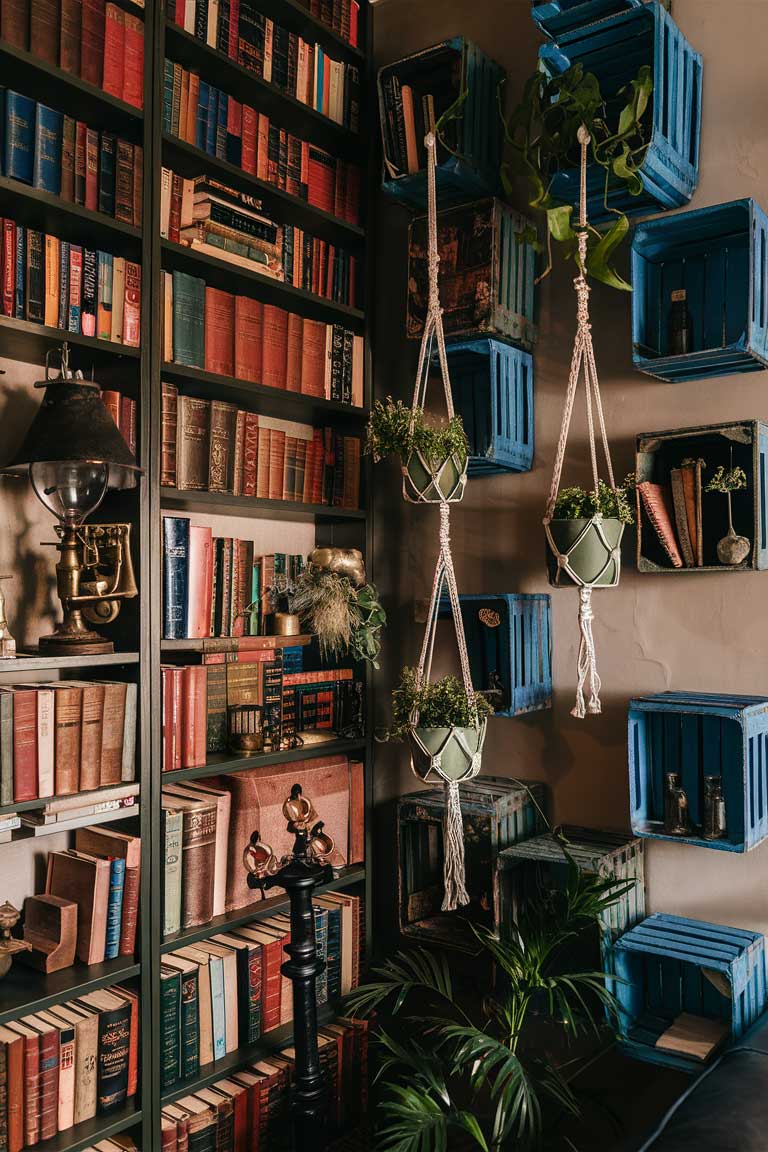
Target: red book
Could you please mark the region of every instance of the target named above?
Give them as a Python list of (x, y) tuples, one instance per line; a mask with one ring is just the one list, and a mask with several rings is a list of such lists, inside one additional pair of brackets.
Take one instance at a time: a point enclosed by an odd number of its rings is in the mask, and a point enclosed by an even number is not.
[(322, 114), (328, 116), (329, 112), (329, 103), (330, 75), (331, 68), (326, 65), (323, 72), (323, 79), (322, 102), (320, 110)]
[(119, 427), (122, 435), (131, 452), (135, 457), (137, 445), (136, 414), (136, 403), (130, 397), (122, 396), (120, 403), (120, 422)]
[(23, 1037), (23, 1049), (24, 1087), (23, 1094), (24, 1106), (23, 1110), (24, 1120), (24, 1145), (29, 1146), (36, 1144), (40, 1137), (39, 1091), (40, 1087), (40, 1037), (37, 1032), (20, 1022), (12, 1022), (8, 1027)]
[(82, 22), (82, 7), (81, 0), (61, 0), (60, 21), (60, 33), (59, 66), (62, 70), (76, 76), (80, 76), (81, 64)]
[(239, 379), (258, 383), (262, 383), (263, 329), (264, 305), (259, 301), (238, 295), (235, 299), (235, 321), (234, 340), (235, 376)]
[(280, 970), (283, 960), (283, 940), (279, 939), (263, 939), (262, 955), (263, 967), (262, 1033), (279, 1026), (280, 1020), (282, 975)]
[(119, 392), (112, 390), (103, 390), (101, 394), (102, 402), (112, 418), (117, 428), (121, 429), (122, 398)]
[[(28, 0), (4, 0), (0, 5), (0, 37), (15, 47), (28, 51), (30, 47), (30, 9)], [(43, 55), (39, 50), (40, 46), (35, 44), (36, 54)], [(48, 62), (56, 64), (57, 61), (46, 56)]]
[(99, 134), (96, 129), (86, 128), (86, 145), (85, 158), (86, 162), (85, 175), (85, 207), (93, 211), (98, 211), (99, 160)]
[(4, 219), (3, 224), (2, 257), (2, 307), (3, 315), (13, 316), (14, 310), (15, 280), (16, 256), (16, 225), (12, 220)]
[(121, 996), (130, 1003), (130, 1027), (129, 1049), (127, 1097), (131, 1098), (136, 1094), (138, 1083), (138, 1049), (139, 1027), (139, 997), (137, 992), (120, 985), (116, 985), (113, 990), (115, 994)]
[(175, 24), (183, 29), (185, 20), (185, 0), (175, 0), (174, 9), (174, 20)]
[(247, 1069), (233, 1074), (232, 1080), (246, 1088), (247, 1097), (249, 1142), (247, 1146), (249, 1152), (258, 1152), (258, 1137), (260, 1117), (260, 1095), (261, 1079)]
[(123, 100), (125, 63), (126, 35), (126, 14), (113, 3), (107, 3), (105, 9), (105, 28), (103, 78), (103, 88), (105, 92)]
[(246, 496), (256, 496), (257, 480), (258, 441), (259, 435), (259, 417), (256, 413), (246, 412), (245, 417), (244, 459), (243, 472), (243, 487), (242, 494)]
[(104, 58), (105, 22), (105, 0), (83, 0), (82, 15), (81, 79), (98, 87), (102, 87)]
[(269, 479), (269, 498), (280, 500), (285, 499), (284, 488), (284, 479), (286, 436), (285, 431), (273, 428), (270, 432)]
[(360, 170), (358, 166), (353, 164), (346, 164), (345, 169), (345, 183), (342, 214), (345, 220), (353, 224), (359, 223), (360, 177)]
[(302, 355), (300, 389), (303, 394), (321, 398), (326, 396), (325, 381), (327, 355), (326, 351), (327, 326), (324, 322), (304, 318), (301, 351)]
[(122, 909), (121, 930), (118, 955), (123, 956), (134, 956), (138, 915), (140, 884), (140, 869), (136, 867), (127, 867), (125, 871)]
[(168, 239), (172, 242), (178, 243), (180, 240), (180, 231), (182, 207), (183, 187), (183, 179), (178, 173), (173, 173), (172, 179), (168, 229)]
[(336, 169), (339, 162), (329, 153), (315, 145), (309, 144), (306, 147), (307, 158), (306, 163), (306, 180), (309, 203), (329, 213), (333, 213), (335, 202)]
[(137, 108), (143, 108), (144, 64), (144, 23), (137, 17), (127, 13), (124, 16), (124, 59), (122, 99), (127, 103)]
[(358, 0), (351, 0), (350, 7), (349, 42), (352, 47), (358, 47), (359, 5)]
[(242, 138), (242, 121), (243, 105), (232, 97), (230, 96), (227, 103), (227, 133), (237, 138)]
[(287, 346), (285, 386), (288, 391), (301, 393), (302, 369), (303, 319), (300, 315), (291, 312), (287, 317)]
[(257, 172), (257, 137), (258, 115), (254, 109), (248, 105), (243, 105), (242, 112), (241, 166), (244, 171), (255, 176)]
[(7, 1123), (7, 1144), (8, 1152), (20, 1152), (24, 1145), (24, 1039), (9, 1029), (3, 1027), (0, 1031), (2, 1042), (6, 1047)]
[(17, 688), (1, 689), (13, 692), (13, 777), (14, 801), (20, 802), (38, 798), (37, 753), (37, 689), (27, 686)]
[(205, 318), (204, 322), (205, 342), (205, 370), (231, 377), (235, 374), (235, 297), (230, 293), (206, 286), (205, 293)]
[(210, 635), (213, 558), (212, 531), (210, 526), (190, 524), (189, 532), (188, 573), (187, 638), (204, 638)]
[(130, 346), (138, 347), (140, 342), (141, 314), (141, 267), (138, 263), (126, 260), (125, 265), (125, 290), (123, 320), (123, 343)]
[(207, 731), (207, 669), (202, 665), (189, 665), (182, 668), (182, 711), (181, 756), (182, 767), (186, 768), (204, 765), (206, 761)]
[(167, 667), (162, 669), (163, 685), (163, 771), (172, 771), (181, 768), (181, 753), (180, 734), (182, 711), (182, 697), (181, 668)]
[(259, 112), (258, 117), (257, 142), (257, 170), (256, 174), (260, 180), (268, 180), (269, 170), (269, 119), (267, 115)]
[(40, 1092), (40, 1140), (46, 1140), (55, 1136), (58, 1130), (59, 1049), (59, 1034), (56, 1028), (47, 1026), (41, 1021), (39, 1025), (41, 1032), (39, 1050), (40, 1074), (39, 1088)]
[(265, 385), (278, 388), (284, 388), (286, 379), (288, 326), (288, 315), (285, 310), (277, 306), (264, 304), (263, 313), (263, 355), (261, 377), (261, 382)]
[(239, 19), (240, 0), (230, 0), (229, 11), (229, 28), (228, 49), (227, 53), (230, 59), (237, 61), (238, 57)]

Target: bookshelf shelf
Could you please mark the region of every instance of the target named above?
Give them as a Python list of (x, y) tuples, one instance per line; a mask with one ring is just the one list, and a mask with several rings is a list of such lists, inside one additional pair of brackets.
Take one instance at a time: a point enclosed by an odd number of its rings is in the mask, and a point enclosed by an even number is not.
[(166, 56), (188, 68), (200, 69), (203, 74), (241, 102), (254, 104), (282, 127), (298, 135), (311, 137), (312, 141), (347, 158), (354, 157), (360, 146), (360, 136), (269, 83), (183, 30), (170, 20), (166, 19)]
[(87, 235), (89, 243), (96, 248), (102, 248), (116, 255), (138, 260), (141, 254), (141, 230), (109, 216), (66, 201), (59, 197), (6, 177), (0, 177), (0, 215), (11, 217), (14, 221), (52, 234), (63, 240), (78, 243)]
[[(219, 916), (206, 925), (191, 929), (185, 929), (165, 939), (161, 947), (161, 953), (167, 953), (217, 934), (267, 917), (289, 908), (289, 902), (285, 896), (274, 896), (263, 900), (259, 900), (235, 912)], [(353, 865), (342, 870), (340, 876), (327, 884), (317, 888), (317, 894), (339, 890), (363, 882), (366, 874), (363, 866)]]
[(349, 223), (268, 182), (251, 175), (238, 166), (211, 155), (194, 146), (171, 135), (163, 134), (164, 163), (184, 177), (191, 178), (205, 170), (215, 175), (223, 182), (234, 185), (244, 192), (262, 198), (268, 208), (270, 215), (281, 222), (293, 223), (321, 238), (348, 247), (359, 246), (366, 234), (361, 226)]
[(49, 1140), (38, 1142), (35, 1146), (38, 1152), (79, 1152), (99, 1141), (107, 1139), (139, 1124), (142, 1119), (142, 1109), (130, 1101), (126, 1106), (104, 1115), (100, 1115), (59, 1133)]
[[(46, 797), (26, 801), (14, 802), (0, 806), (0, 817), (12, 813), (35, 811), (44, 807), (57, 797)], [(84, 805), (92, 803), (98, 803), (103, 799), (105, 793), (112, 793), (117, 785), (77, 793), (73, 793), (69, 798), (81, 797)], [(134, 807), (123, 810), (126, 819), (138, 809)], [(0, 993), (2, 990), (2, 983), (0, 983)]]
[(321, 756), (330, 756), (338, 754), (351, 754), (363, 752), (367, 746), (365, 740), (351, 740), (337, 739), (293, 749), (258, 754), (253, 756), (235, 756), (225, 753), (209, 755), (206, 765), (172, 771), (163, 773), (163, 781), (171, 783), (214, 775), (224, 775), (253, 768), (264, 768), (279, 764), (312, 759)]
[(141, 354), (140, 349), (31, 322), (2, 316), (0, 320), (0, 340), (4, 357), (42, 365), (49, 350), (59, 346), (66, 340), (74, 351), (69, 365), (89, 370), (92, 364), (98, 367), (114, 363), (115, 356), (138, 360)]
[[(205, 653), (238, 652), (238, 639), (225, 637), (207, 637), (209, 638), (165, 639), (161, 641), (161, 651), (167, 653), (180, 652)], [(249, 642), (242, 645), (242, 651), (279, 648), (309, 645), (314, 637), (308, 634), (251, 637), (243, 638)]]
[(335, 426), (349, 422), (359, 423), (368, 419), (369, 409), (326, 399), (288, 391), (253, 382), (241, 380), (165, 361), (161, 369), (163, 378), (178, 384), (183, 393), (206, 398), (213, 394), (257, 411), (265, 415), (304, 420), (333, 421)]
[(129, 665), (139, 663), (139, 652), (118, 652), (108, 654), (85, 656), (45, 656), (34, 653), (20, 653), (16, 659), (0, 659), (0, 673), (8, 672), (23, 674), (29, 671), (54, 670), (67, 671), (76, 671), (101, 667)]
[(334, 322), (354, 322), (353, 326), (358, 327), (364, 318), (364, 312), (357, 308), (327, 300), (315, 294), (270, 277), (171, 241), (163, 240), (161, 244), (163, 263), (166, 268), (175, 269), (205, 279), (206, 283), (225, 291), (241, 293), (291, 310), (311, 318)]
[(351, 520), (364, 521), (367, 513), (362, 509), (348, 509), (327, 505), (262, 499), (205, 491), (180, 491), (176, 489), (163, 487), (160, 491), (161, 503), (164, 508), (195, 512), (204, 512), (280, 520)]
[(139, 974), (141, 966), (135, 962), (133, 957), (121, 957), (101, 964), (87, 966), (79, 963), (55, 973), (46, 975), (16, 960), (8, 974), (0, 984), (0, 1024), (23, 1015), (43, 1010), (51, 1006), (106, 986), (124, 981)]

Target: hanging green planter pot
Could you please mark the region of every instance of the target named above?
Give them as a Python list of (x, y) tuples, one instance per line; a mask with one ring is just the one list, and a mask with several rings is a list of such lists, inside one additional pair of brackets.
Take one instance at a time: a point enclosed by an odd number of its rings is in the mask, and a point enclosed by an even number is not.
[(572, 578), (563, 566), (558, 568), (557, 557), (548, 540), (547, 553), (548, 580), (554, 587), (570, 586), (575, 584), (599, 587), (610, 587), (618, 584), (620, 573), (620, 547), (625, 525), (619, 518), (586, 519), (554, 519), (549, 522), (549, 530), (553, 541), (560, 554), (567, 557), (568, 566), (577, 578)]
[(455, 452), (448, 455), (434, 465), (430, 465), (420, 451), (413, 451), (403, 467), (403, 496), (407, 501), (417, 503), (430, 503), (457, 502), (462, 499), (466, 483), (468, 458), (458, 456)]
[(426, 782), (433, 783), (437, 780), (459, 783), (472, 777), (480, 771), (480, 762), (485, 736), (487, 722), (485, 717), (478, 727), (414, 727), (409, 736), (413, 772)]

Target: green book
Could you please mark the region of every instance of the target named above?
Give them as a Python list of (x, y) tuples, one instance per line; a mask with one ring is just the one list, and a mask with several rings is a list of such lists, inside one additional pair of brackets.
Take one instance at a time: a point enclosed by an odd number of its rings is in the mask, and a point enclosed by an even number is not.
[(182, 974), (180, 990), (180, 1016), (181, 1038), (180, 1054), (181, 1074), (184, 1079), (197, 1075), (199, 1071), (199, 1014), (198, 969)]
[(204, 328), (205, 306), (205, 280), (177, 271), (172, 271), (173, 285), (172, 330), (174, 362), (200, 368), (205, 368), (205, 343)]
[(163, 920), (163, 934), (167, 935), (180, 931), (181, 925), (182, 883), (181, 854), (183, 813), (171, 807), (171, 802), (163, 800), (164, 857)]
[(181, 1073), (180, 1054), (180, 1026), (181, 974), (165, 965), (161, 965), (160, 1008), (160, 1063), (161, 1087), (165, 1090), (174, 1086), (180, 1078)]

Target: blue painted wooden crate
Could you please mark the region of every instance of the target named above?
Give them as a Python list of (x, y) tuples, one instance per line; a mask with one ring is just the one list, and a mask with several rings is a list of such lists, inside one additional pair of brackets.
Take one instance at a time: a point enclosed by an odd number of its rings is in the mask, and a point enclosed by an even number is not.
[[(630, 701), (628, 731), (631, 826), (636, 835), (671, 840), (732, 852), (746, 852), (768, 837), (768, 699), (761, 697), (667, 692)], [(664, 832), (664, 797), (665, 773), (678, 772), (688, 799), (691, 833), (679, 837)], [(721, 776), (726, 812), (726, 835), (722, 839), (706, 840), (702, 835), (704, 776)]]
[[(677, 382), (761, 370), (768, 365), (768, 217), (753, 199), (742, 199), (640, 224), (635, 231), (632, 244), (633, 316), (633, 360), (639, 370), (666, 381)], [(691, 322), (691, 351), (682, 355), (669, 355), (669, 317), (672, 292), (683, 289)]]
[(545, 35), (555, 40), (566, 33), (616, 14), (630, 8), (638, 7), (648, 0), (550, 0), (544, 3), (539, 3), (533, 0), (531, 15), (534, 22)]
[(492, 474), (506, 471), (523, 472), (530, 470), (533, 462), (534, 415), (533, 408), (533, 358), (529, 353), (494, 339), (481, 339), (448, 346), (448, 359), (454, 406), (462, 418), (470, 447), (468, 470), (470, 475)]
[[(551, 597), (546, 594), (460, 594), (461, 610), (468, 650), (473, 684), (477, 690), (495, 689), (498, 695), (490, 697), (496, 716), (515, 716), (551, 707), (552, 687), (551, 660)], [(447, 595), (442, 596), (439, 615), (443, 618), (450, 616), (450, 605)]]
[[(433, 98), (436, 121), (466, 89), (467, 94), (458, 117), (445, 126), (453, 155), (438, 144), (436, 179), (437, 202), (440, 207), (495, 193), (498, 189), (502, 130), (497, 103), (499, 86), (505, 76), (504, 70), (471, 42), (461, 37), (455, 37), (381, 68), (378, 74), (378, 95), (384, 157), (383, 189), (390, 195), (414, 208), (426, 211), (427, 201), (426, 156), (423, 141), (426, 132), (421, 97), (427, 93)], [(395, 140), (400, 122), (398, 90), (403, 85), (412, 88), (415, 132), (420, 169), (408, 174), (398, 162), (405, 143)]]
[[(762, 1012), (766, 1003), (765, 941), (762, 934), (659, 913), (649, 917), (623, 935), (613, 947), (613, 966), (619, 979), (614, 990), (622, 1008), (619, 1021), (620, 1043), (632, 1057), (692, 1072), (701, 1068), (701, 1062), (687, 1055), (657, 1048), (656, 1041), (682, 1012), (726, 1022), (731, 1029), (726, 1043), (738, 1039)], [(724, 980), (729, 986), (727, 990), (716, 986)]]
[[(644, 191), (638, 196), (629, 195), (624, 184), (609, 185), (608, 207), (634, 215), (649, 214), (659, 208), (677, 208), (689, 202), (698, 182), (701, 106), (702, 60), (658, 1), (632, 8), (591, 25), (561, 35), (557, 44), (544, 44), (540, 49), (540, 61), (549, 75), (563, 74), (571, 65), (581, 63), (585, 71), (597, 75), (604, 96), (610, 100), (635, 77), (642, 65), (652, 65), (654, 84), (648, 128), (651, 141), (640, 171)], [(587, 184), (589, 220), (594, 223), (613, 219), (605, 204), (605, 173), (602, 167), (590, 163)], [(579, 173), (577, 168), (556, 174), (550, 189), (555, 198), (574, 204), (578, 203)]]
[(747, 482), (746, 488), (732, 493), (732, 509), (734, 530), (751, 541), (752, 549), (742, 565), (730, 566), (720, 563), (717, 553), (717, 543), (728, 531), (727, 500), (721, 493), (702, 494), (702, 522), (703, 566), (673, 568), (639, 499), (637, 511), (637, 565), (640, 572), (688, 573), (692, 572), (764, 570), (768, 568), (768, 424), (755, 420), (641, 434), (637, 438), (636, 475), (639, 482), (649, 481), (664, 485), (669, 489), (671, 470), (687, 458), (706, 460), (703, 483), (721, 466), (727, 469), (732, 465), (743, 468)]

